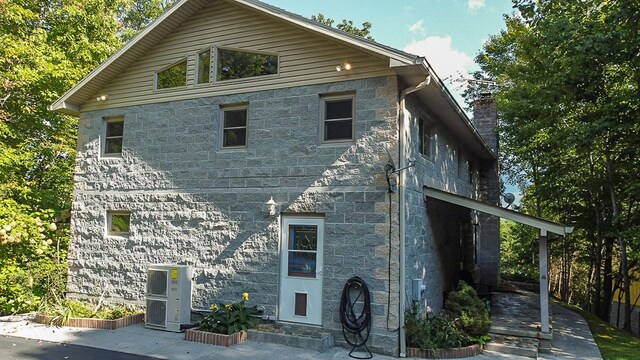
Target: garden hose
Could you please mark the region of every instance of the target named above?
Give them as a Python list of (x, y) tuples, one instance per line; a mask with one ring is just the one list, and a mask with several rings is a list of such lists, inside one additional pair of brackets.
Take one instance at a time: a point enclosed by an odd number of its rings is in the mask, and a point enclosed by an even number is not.
[[(373, 356), (366, 344), (369, 336), (372, 324), (370, 297), (369, 289), (364, 281), (359, 277), (356, 276), (349, 279), (344, 286), (341, 298), (340, 307), (340, 316), (342, 324), (343, 335), (347, 343), (353, 347), (349, 354), (350, 357), (357, 359), (371, 359)], [(367, 354), (363, 357), (358, 357), (352, 353), (359, 347), (364, 347)]]

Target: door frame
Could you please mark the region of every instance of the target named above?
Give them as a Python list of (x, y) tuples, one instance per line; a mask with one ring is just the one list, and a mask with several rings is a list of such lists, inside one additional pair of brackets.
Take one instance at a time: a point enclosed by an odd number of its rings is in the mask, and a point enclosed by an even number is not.
[[(304, 324), (309, 325), (321, 326), (323, 314), (323, 281), (325, 226), (325, 217), (321, 215), (288, 214), (290, 215), (281, 215), (280, 220), (279, 251), (278, 255), (279, 259), (278, 277), (279, 281), (278, 295), (277, 316), (278, 321)], [(316, 225), (318, 230), (317, 235), (316, 261), (315, 278), (310, 278), (290, 276), (288, 274), (289, 232), (289, 225)], [(303, 317), (291, 316), (283, 316), (283, 306), (287, 306), (284, 300), (284, 293), (287, 281), (298, 281), (313, 285), (314, 294), (313, 303), (307, 297), (307, 310), (314, 308), (318, 309), (311, 321), (307, 320)], [(309, 306), (310, 304), (317, 304), (316, 307)], [(308, 294), (308, 292), (299, 292)]]

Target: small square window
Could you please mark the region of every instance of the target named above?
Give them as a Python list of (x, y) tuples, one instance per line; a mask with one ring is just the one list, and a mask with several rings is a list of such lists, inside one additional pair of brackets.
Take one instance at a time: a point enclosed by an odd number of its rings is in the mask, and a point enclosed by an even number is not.
[(248, 114), (246, 106), (241, 108), (233, 107), (235, 108), (224, 108), (223, 111), (222, 148), (230, 148), (247, 147), (247, 120)]
[(322, 98), (322, 141), (326, 142), (343, 141), (350, 141), (354, 139), (353, 133), (354, 131), (354, 96), (338, 98)]
[(110, 235), (128, 235), (130, 231), (130, 212), (126, 211), (107, 211), (107, 233)]
[(105, 121), (104, 144), (103, 151), (103, 155), (108, 156), (120, 156), (122, 152), (123, 143), (124, 121), (124, 117), (115, 117), (111, 118), (106, 118)]
[(429, 159), (431, 159), (432, 151), (431, 149), (432, 145), (432, 131), (431, 127), (427, 123), (427, 121), (423, 119), (419, 119), (419, 144), (420, 150), (419, 148), (420, 153)]

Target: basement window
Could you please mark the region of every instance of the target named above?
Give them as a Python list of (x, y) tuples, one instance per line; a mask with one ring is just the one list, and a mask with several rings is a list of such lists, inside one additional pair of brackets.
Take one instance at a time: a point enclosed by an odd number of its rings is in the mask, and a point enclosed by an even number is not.
[(126, 211), (107, 211), (107, 234), (110, 235), (121, 236), (128, 235), (130, 231), (130, 212)]
[(185, 87), (187, 80), (187, 59), (185, 58), (179, 62), (157, 72), (156, 75), (156, 89), (162, 89), (180, 87)]
[(268, 54), (236, 50), (218, 48), (217, 53), (216, 80), (219, 81), (277, 74), (278, 72), (278, 56), (273, 54)]

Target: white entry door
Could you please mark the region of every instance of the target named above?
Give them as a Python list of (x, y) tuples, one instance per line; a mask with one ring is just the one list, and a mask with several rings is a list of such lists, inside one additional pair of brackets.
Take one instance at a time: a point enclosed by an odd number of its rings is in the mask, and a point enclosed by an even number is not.
[(320, 218), (290, 217), (283, 217), (282, 226), (280, 280), (280, 289), (278, 318), (282, 321), (321, 325), (322, 315), (322, 284), (324, 225), (324, 219)]

